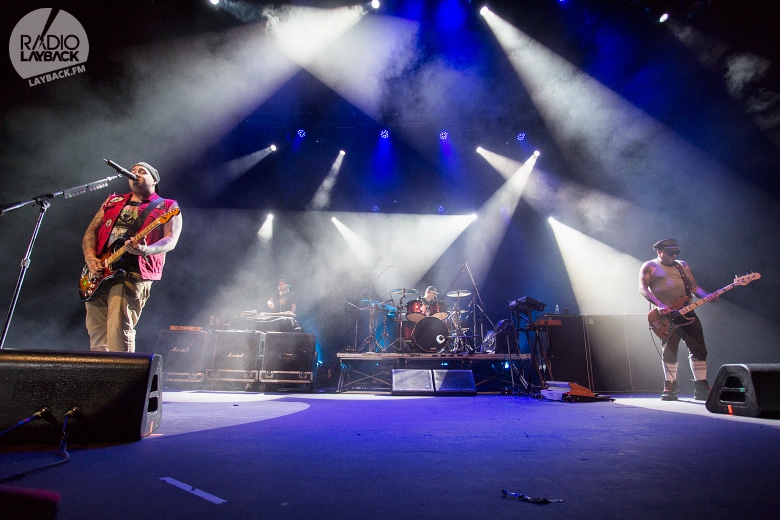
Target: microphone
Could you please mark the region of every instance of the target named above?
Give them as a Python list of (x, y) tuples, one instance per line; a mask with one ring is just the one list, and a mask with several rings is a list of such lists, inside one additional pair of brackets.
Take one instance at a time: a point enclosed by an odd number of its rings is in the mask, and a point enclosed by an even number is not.
[(120, 174), (132, 180), (136, 181), (138, 180), (138, 176), (119, 165), (108, 159), (104, 159), (108, 166), (109, 166), (116, 170)]

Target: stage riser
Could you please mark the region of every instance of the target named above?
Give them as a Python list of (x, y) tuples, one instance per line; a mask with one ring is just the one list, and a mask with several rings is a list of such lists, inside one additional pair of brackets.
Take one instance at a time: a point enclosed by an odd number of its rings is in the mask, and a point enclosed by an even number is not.
[[(453, 395), (472, 395), (478, 391), (485, 393), (499, 392), (520, 383), (516, 376), (513, 381), (509, 363), (520, 369), (528, 366), (529, 355), (511, 356), (503, 354), (473, 354), (468, 356), (452, 355), (424, 354), (338, 353), (341, 364), (341, 372), (337, 391), (388, 391), (398, 394), (403, 393), (405, 389), (418, 394), (430, 393), (434, 396), (438, 383), (439, 395), (446, 395), (449, 391)], [(428, 381), (428, 376), (414, 373), (430, 373), (432, 393), (428, 391), (418, 378)], [(394, 380), (393, 373), (402, 374), (400, 379)]]

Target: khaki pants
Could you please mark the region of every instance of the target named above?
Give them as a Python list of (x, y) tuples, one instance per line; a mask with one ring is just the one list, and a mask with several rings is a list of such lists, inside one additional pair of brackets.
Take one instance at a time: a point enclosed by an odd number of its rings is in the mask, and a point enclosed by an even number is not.
[(90, 338), (90, 349), (94, 351), (135, 352), (136, 325), (140, 317), (142, 309), (149, 297), (152, 281), (131, 278), (119, 277), (107, 282), (108, 287), (102, 287), (97, 297), (91, 301), (85, 303), (86, 309), (86, 325)]

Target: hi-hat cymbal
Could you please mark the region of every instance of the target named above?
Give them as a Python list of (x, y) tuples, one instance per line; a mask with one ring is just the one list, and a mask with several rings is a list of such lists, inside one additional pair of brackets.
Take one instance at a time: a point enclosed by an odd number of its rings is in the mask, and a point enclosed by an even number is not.
[(415, 294), (419, 294), (419, 291), (414, 289), (400, 288), (396, 289), (391, 289), (389, 292), (392, 294), (400, 294), (404, 293)]
[(448, 297), (463, 297), (471, 295), (471, 292), (466, 290), (454, 290), (456, 291), (451, 291), (446, 293), (447, 298)]

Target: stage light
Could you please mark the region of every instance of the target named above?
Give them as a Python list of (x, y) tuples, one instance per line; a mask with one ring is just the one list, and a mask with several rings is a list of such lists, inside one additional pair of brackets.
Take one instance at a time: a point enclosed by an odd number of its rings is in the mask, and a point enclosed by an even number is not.
[(220, 0), (210, 0), (210, 2), (214, 5), (218, 5)]
[(302, 138), (306, 136), (306, 132), (302, 129), (299, 129), (297, 132), (298, 137), (300, 137)]
[(276, 146), (272, 144), (270, 147), (271, 151), (276, 151), (277, 149), (277, 147)]
[(445, 212), (445, 208), (443, 205), (439, 205), (437, 211), (439, 215), (443, 215)]
[(480, 10), (480, 15), (484, 16), (489, 12), (489, 8), (487, 6), (483, 6)]
[(483, 148), (478, 146), (476, 149), (476, 153), (481, 154), (483, 150)]
[(439, 135), (439, 139), (443, 141), (448, 139), (448, 132), (444, 131), (441, 131)]
[(659, 18), (659, 23), (663, 23), (668, 20), (669, 16), (668, 13), (663, 13)]
[(390, 138), (389, 137), (389, 131), (385, 129), (380, 132), (380, 137), (384, 139)]
[(526, 138), (526, 134), (524, 132), (520, 132), (516, 137), (516, 138), (518, 141), (522, 141)]
[(380, 7), (380, 2), (377, 0), (372, 0), (371, 4), (372, 8), (376, 10), (377, 9)]
[(379, 206), (375, 205), (372, 207), (372, 211), (375, 213), (378, 213), (380, 210)]
[(533, 156), (535, 157), (539, 157), (540, 156), (540, 152), (537, 150), (533, 152)]
[(340, 150), (339, 153), (339, 155), (344, 156), (346, 152), (344, 150)]

